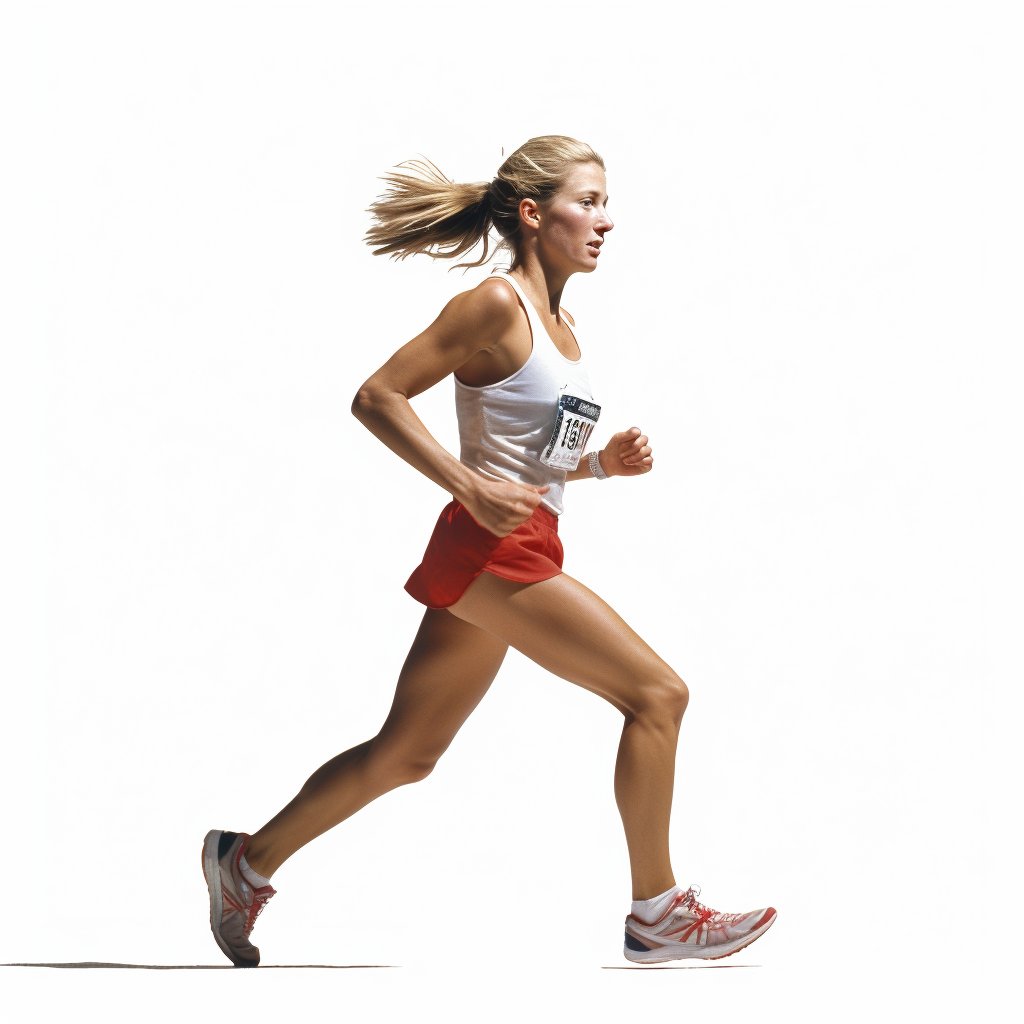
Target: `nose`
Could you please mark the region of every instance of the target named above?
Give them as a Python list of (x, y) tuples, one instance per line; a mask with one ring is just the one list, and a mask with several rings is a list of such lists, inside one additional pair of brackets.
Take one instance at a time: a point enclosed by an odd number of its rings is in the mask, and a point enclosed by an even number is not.
[(602, 214), (598, 221), (594, 226), (596, 230), (605, 233), (613, 229), (614, 225), (606, 210), (602, 209)]

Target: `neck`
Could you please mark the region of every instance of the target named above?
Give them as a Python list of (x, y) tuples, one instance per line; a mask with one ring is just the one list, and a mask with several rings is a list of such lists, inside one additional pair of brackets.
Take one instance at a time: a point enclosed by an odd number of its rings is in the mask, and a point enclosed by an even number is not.
[(513, 272), (526, 292), (538, 307), (547, 309), (558, 320), (561, 295), (565, 284), (570, 274), (545, 266), (534, 252), (527, 251)]

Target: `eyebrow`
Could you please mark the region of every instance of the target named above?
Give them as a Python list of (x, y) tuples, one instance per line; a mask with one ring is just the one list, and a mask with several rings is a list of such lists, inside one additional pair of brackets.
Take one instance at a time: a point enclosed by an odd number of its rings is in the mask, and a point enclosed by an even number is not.
[[(584, 191), (584, 196), (591, 196), (596, 198), (600, 198), (600, 194), (597, 190), (589, 189)], [(609, 201), (611, 196), (605, 195), (603, 201), (606, 206)]]

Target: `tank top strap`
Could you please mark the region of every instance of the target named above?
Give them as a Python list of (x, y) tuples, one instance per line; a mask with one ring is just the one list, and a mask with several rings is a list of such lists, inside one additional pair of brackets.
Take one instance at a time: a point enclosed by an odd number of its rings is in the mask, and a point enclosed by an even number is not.
[(533, 338), (534, 348), (538, 343), (538, 338), (542, 345), (545, 340), (554, 345), (540, 321), (536, 309), (526, 295), (519, 283), (508, 273), (496, 270), (489, 276), (499, 277), (509, 282), (519, 297), (527, 314)]
[(559, 358), (572, 365), (580, 365), (582, 361), (582, 350), (577, 337), (575, 326), (569, 326), (568, 322), (564, 321), (580, 353), (580, 360), (571, 360), (561, 352), (542, 323), (536, 309), (514, 277), (505, 272), (494, 270), (490, 276), (503, 278), (510, 283), (521, 300), (527, 314), (533, 338), (535, 352), (538, 345), (538, 339), (541, 346), (546, 346), (548, 350), (556, 354)]

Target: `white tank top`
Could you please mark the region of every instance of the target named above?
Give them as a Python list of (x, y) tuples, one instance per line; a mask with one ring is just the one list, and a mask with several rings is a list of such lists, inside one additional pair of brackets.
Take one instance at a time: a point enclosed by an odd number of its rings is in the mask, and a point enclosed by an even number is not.
[(455, 378), (456, 406), (460, 438), (460, 461), (482, 475), (494, 479), (509, 479), (525, 484), (550, 488), (541, 498), (541, 504), (555, 515), (561, 515), (566, 472), (546, 465), (539, 460), (552, 435), (558, 412), (560, 390), (567, 386), (576, 394), (593, 402), (589, 379), (582, 360), (570, 360), (561, 354), (549, 336), (532, 304), (516, 280), (506, 273), (494, 272), (514, 288), (527, 314), (533, 341), (531, 354), (522, 367), (504, 380), (480, 387), (469, 386)]

